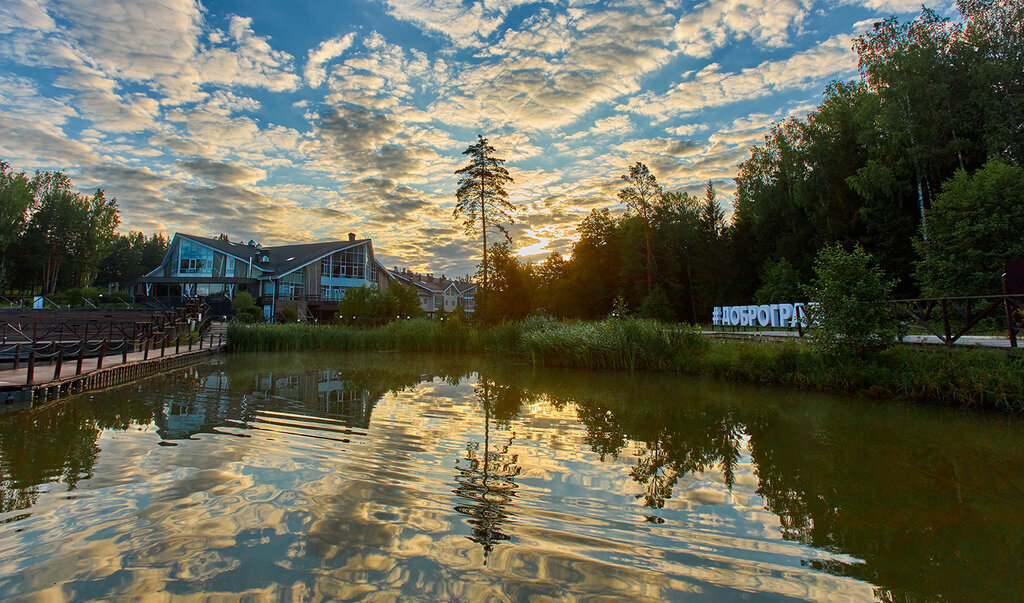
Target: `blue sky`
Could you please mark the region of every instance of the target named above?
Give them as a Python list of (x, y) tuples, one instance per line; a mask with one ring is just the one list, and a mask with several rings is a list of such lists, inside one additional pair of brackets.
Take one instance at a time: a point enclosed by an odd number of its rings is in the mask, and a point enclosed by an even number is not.
[(0, 157), (18, 171), (65, 169), (83, 191), (101, 187), (120, 202), (123, 230), (180, 232), (274, 243), (343, 238), (351, 231), (371, 239), (385, 263), (451, 275), (474, 272), (479, 245), (451, 217), (461, 152), (482, 132), (498, 150), (516, 180), (509, 193), (518, 210), (513, 246), (527, 259), (568, 251), (578, 223), (590, 209), (616, 206), (619, 177), (635, 161), (644, 161), (667, 188), (699, 192), (709, 178), (729, 201), (737, 167), (772, 122), (813, 109), (828, 81), (857, 75), (851, 39), (881, 17), (916, 14), (921, 4), (907, 0), (710, 0), (703, 2), (534, 2), (526, 0), (384, 0), (200, 2), (193, 0), (76, 1), (5, 0), (0, 5)]

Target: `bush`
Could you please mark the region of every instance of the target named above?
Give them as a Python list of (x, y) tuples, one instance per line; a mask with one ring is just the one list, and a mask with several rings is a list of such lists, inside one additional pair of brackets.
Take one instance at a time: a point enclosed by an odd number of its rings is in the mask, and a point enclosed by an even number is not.
[(791, 303), (802, 300), (801, 284), (799, 273), (786, 259), (781, 259), (776, 262), (767, 262), (762, 269), (761, 285), (755, 294), (756, 304)]
[(277, 316), (278, 322), (283, 323), (296, 323), (299, 319), (299, 315), (297, 310), (293, 308), (285, 308), (278, 311)]
[(236, 314), (240, 313), (251, 307), (255, 307), (255, 299), (250, 293), (242, 291), (236, 294), (232, 302), (231, 306)]
[(861, 358), (893, 345), (897, 332), (892, 308), (889, 302), (895, 282), (886, 279), (881, 269), (874, 265), (871, 255), (858, 245), (847, 253), (839, 244), (825, 246), (817, 255), (814, 265), (815, 276), (804, 292), (813, 304), (808, 306), (809, 317), (816, 326), (811, 332), (812, 343), (817, 350), (829, 355)]
[(264, 322), (264, 315), (262, 309), (256, 306), (248, 306), (237, 312), (236, 312), (234, 320), (243, 323), (251, 324)]
[(103, 290), (93, 287), (87, 288), (75, 288), (69, 289), (51, 296), (52, 301), (61, 306), (68, 306), (77, 308), (84, 307), (91, 307), (99, 304), (99, 297)]
[(639, 317), (665, 322), (675, 322), (675, 316), (667, 295), (660, 286), (655, 286), (647, 296), (641, 305), (637, 312)]

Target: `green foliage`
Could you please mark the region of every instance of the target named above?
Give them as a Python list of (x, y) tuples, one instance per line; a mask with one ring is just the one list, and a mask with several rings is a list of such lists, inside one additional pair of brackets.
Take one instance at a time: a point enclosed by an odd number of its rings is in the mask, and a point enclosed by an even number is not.
[(802, 299), (801, 283), (799, 274), (793, 266), (785, 259), (781, 259), (776, 262), (767, 262), (764, 266), (761, 279), (761, 286), (757, 291), (754, 298), (757, 304), (791, 303)]
[(613, 301), (611, 311), (608, 318), (627, 318), (630, 314), (629, 306), (624, 297), (618, 294)]
[(98, 288), (90, 287), (92, 288), (74, 288), (68, 289), (50, 296), (51, 300), (58, 305), (76, 308), (89, 308), (96, 307), (100, 301), (100, 296), (104, 291)]
[(336, 319), (345, 324), (379, 324), (389, 322), (399, 318), (417, 318), (423, 316), (418, 295), (413, 288), (393, 281), (384, 292), (375, 287), (350, 287), (345, 290), (339, 303)]
[(0, 161), (0, 258), (4, 255), (9, 247), (18, 240), (25, 228), (27, 222), (29, 210), (33, 202), (33, 195), (29, 180), (24, 172), (14, 173), (6, 162)]
[(848, 252), (838, 244), (824, 247), (819, 253), (814, 264), (815, 276), (805, 292), (812, 305), (808, 307), (810, 317), (817, 325), (811, 332), (815, 349), (833, 357), (861, 358), (892, 345), (897, 334), (892, 306), (888, 303), (895, 283), (886, 279), (881, 269), (874, 265), (871, 255), (858, 245)]
[(299, 316), (298, 311), (294, 308), (283, 308), (277, 312), (277, 321), (284, 324), (299, 322)]
[(503, 320), (516, 320), (528, 315), (534, 310), (534, 290), (535, 278), (531, 267), (520, 262), (504, 242), (490, 246), (488, 273), (486, 280), (482, 271), (479, 279), (489, 283), (485, 294), (481, 288), (477, 293), (475, 303), (476, 312)]
[(259, 307), (254, 305), (245, 307), (237, 311), (235, 315), (234, 320), (242, 323), (249, 324), (263, 323), (265, 320), (264, 311)]
[(264, 322), (265, 319), (263, 309), (256, 305), (256, 300), (250, 293), (243, 291), (235, 294), (234, 298), (231, 305), (235, 314), (234, 321), (250, 324)]
[(131, 282), (159, 266), (167, 250), (169, 241), (158, 232), (148, 239), (142, 232), (133, 232), (126, 235), (116, 234), (104, 258), (98, 266), (96, 282), (103, 285), (112, 284), (128, 287)]
[[(512, 224), (514, 207), (509, 201), (505, 186), (513, 183), (513, 179), (502, 165), (506, 161), (495, 156), (495, 149), (485, 138), (478, 134), (478, 141), (466, 149), (463, 154), (469, 156), (471, 162), (454, 173), (460, 176), (456, 193), (457, 203), (452, 215), (456, 219), (461, 219), (467, 234), (480, 232), (482, 239), (482, 259), (481, 268), (483, 276), (481, 291), (486, 299), (488, 290), (488, 250), (487, 235), (489, 230), (497, 230), (509, 243), (511, 239), (506, 226)], [(481, 312), (486, 322), (487, 310), (486, 304), (479, 304)]]
[(943, 191), (927, 214), (926, 238), (915, 243), (923, 259), (917, 263), (915, 275), (925, 295), (935, 297), (997, 294), (1002, 292), (1001, 277), (1005, 261), (1024, 259), (1024, 168), (1010, 164), (1002, 159), (994, 158), (971, 176), (961, 170), (943, 186)]
[(657, 207), (662, 204), (662, 188), (657, 182), (655, 175), (640, 161), (629, 168), (629, 173), (621, 176), (621, 180), (627, 185), (618, 192), (618, 197), (628, 208), (629, 212), (638, 219), (644, 233), (645, 257), (645, 265), (647, 292), (650, 293), (655, 275), (655, 262), (652, 247), (652, 236), (653, 222)]
[(395, 281), (390, 283), (384, 293), (385, 296), (394, 300), (394, 308), (397, 315), (407, 318), (415, 318), (422, 317), (424, 313), (420, 303), (419, 295), (412, 285), (405, 285), (399, 282)]
[(256, 301), (252, 294), (245, 291), (237, 293), (231, 303), (232, 310), (238, 313), (256, 305)]
[(638, 309), (637, 314), (640, 318), (644, 318), (662, 322), (675, 322), (675, 317), (667, 295), (663, 289), (659, 286), (655, 286)]

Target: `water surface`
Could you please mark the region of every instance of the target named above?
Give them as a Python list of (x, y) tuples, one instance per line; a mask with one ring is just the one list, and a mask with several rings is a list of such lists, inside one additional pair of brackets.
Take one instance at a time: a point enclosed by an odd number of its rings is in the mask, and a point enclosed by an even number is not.
[(480, 360), (386, 355), (230, 355), (203, 365), (33, 410), (0, 414), (0, 598), (104, 599), (149, 596), (278, 599), (468, 600), (613, 599), (1008, 600), (1024, 589), (1024, 439), (1019, 418), (738, 386), (677, 377), (541, 370)]

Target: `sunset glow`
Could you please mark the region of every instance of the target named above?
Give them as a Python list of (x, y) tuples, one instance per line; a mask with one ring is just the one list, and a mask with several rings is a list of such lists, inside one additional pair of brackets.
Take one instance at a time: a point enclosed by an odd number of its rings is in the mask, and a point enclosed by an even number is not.
[(0, 7), (0, 157), (18, 171), (65, 169), (84, 192), (100, 187), (119, 201), (123, 231), (184, 232), (271, 244), (344, 238), (349, 231), (372, 239), (384, 264), (458, 275), (475, 272), (479, 245), (453, 221), (455, 170), (466, 162), (461, 153), (480, 133), (489, 138), (516, 180), (509, 193), (518, 210), (512, 245), (526, 260), (569, 251), (580, 219), (593, 208), (616, 207), (620, 176), (634, 161), (644, 161), (667, 188), (699, 192), (710, 179), (728, 204), (737, 167), (772, 122), (815, 107), (827, 81), (857, 74), (851, 39), (880, 18), (917, 12), (921, 3), (908, 0), (714, 0), (707, 2), (535, 2), (520, 0), (347, 0), (339, 3), (201, 2), (194, 0), (143, 0), (122, 4), (99, 0), (7, 0)]

